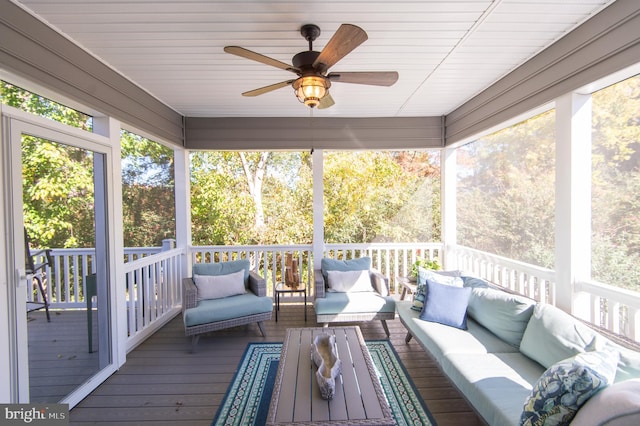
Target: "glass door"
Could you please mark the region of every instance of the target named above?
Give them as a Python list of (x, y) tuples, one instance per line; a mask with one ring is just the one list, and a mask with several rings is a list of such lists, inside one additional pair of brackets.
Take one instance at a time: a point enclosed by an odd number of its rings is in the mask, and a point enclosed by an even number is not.
[[(69, 403), (72, 407), (98, 385), (115, 370), (113, 293), (111, 285), (108, 224), (107, 173), (111, 152), (108, 146), (96, 144), (91, 135), (84, 139), (80, 131), (63, 132), (17, 120), (4, 120), (10, 125), (11, 155), (11, 227), (17, 282), (9, 288), (10, 298), (15, 301), (12, 318), (15, 332), (14, 345), (14, 381), (18, 402), (47, 403)], [(55, 123), (51, 127), (63, 127)]]

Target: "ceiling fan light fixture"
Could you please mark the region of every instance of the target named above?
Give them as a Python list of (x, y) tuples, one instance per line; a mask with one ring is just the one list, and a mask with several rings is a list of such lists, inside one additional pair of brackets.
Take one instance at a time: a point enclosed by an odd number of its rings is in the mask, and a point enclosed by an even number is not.
[(330, 81), (326, 78), (322, 76), (303, 76), (294, 81), (292, 84), (294, 91), (299, 101), (311, 108), (317, 107), (320, 103), (320, 101), (328, 92), (328, 90), (331, 85)]

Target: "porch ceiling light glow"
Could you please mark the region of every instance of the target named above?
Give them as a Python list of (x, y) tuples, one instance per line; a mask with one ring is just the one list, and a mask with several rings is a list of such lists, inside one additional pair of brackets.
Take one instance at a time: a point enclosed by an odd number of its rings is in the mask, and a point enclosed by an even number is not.
[(329, 87), (331, 86), (331, 82), (326, 77), (314, 75), (300, 77), (292, 83), (295, 93), (299, 101), (311, 108), (317, 107), (320, 103), (320, 101), (328, 92)]

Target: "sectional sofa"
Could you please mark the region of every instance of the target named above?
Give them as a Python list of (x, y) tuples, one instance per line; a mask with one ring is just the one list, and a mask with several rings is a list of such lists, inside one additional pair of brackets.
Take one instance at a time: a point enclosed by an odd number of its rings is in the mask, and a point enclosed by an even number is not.
[[(547, 424), (607, 425), (640, 425), (640, 353), (617, 343), (557, 308), (494, 288), (484, 281), (476, 278), (458, 276), (456, 271), (443, 275), (428, 271), (421, 281), (413, 301), (400, 301), (396, 305), (398, 315), (407, 330), (406, 342), (414, 338), (435, 360), (443, 371), (484, 420), (491, 426)], [(459, 318), (446, 318), (457, 314)]]

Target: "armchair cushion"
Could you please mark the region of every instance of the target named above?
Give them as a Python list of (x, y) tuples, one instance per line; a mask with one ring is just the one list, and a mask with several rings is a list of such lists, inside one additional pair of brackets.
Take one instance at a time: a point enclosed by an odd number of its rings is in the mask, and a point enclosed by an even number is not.
[(328, 283), (328, 271), (332, 270), (335, 271), (354, 271), (369, 270), (371, 267), (371, 257), (361, 257), (361, 258), (346, 260), (339, 260), (327, 258), (321, 259), (321, 269), (325, 284)]
[(193, 266), (193, 275), (208, 275), (210, 276), (226, 275), (243, 270), (244, 272), (244, 281), (245, 287), (248, 286), (249, 281), (250, 263), (249, 259), (241, 259), (239, 260), (222, 262), (218, 263), (195, 263)]
[(230, 274), (222, 275), (200, 275), (194, 274), (194, 279), (197, 289), (197, 300), (217, 299), (246, 293), (244, 278), (244, 271), (241, 270)]
[(183, 318), (185, 326), (189, 327), (197, 325), (206, 324), (238, 318), (272, 311), (273, 307), (271, 298), (267, 297), (259, 297), (249, 292), (244, 294), (220, 299), (211, 299), (198, 302), (197, 306), (184, 311)]
[(373, 291), (371, 284), (371, 280), (369, 275), (369, 271), (365, 270), (351, 271), (342, 271), (328, 270), (328, 280), (329, 292), (369, 292)]
[(326, 294), (324, 298), (319, 298), (315, 300), (315, 310), (317, 315), (338, 314), (351, 314), (381, 312), (388, 313), (395, 313), (395, 302), (392, 296), (388, 296), (384, 297), (375, 292), (333, 292)]

